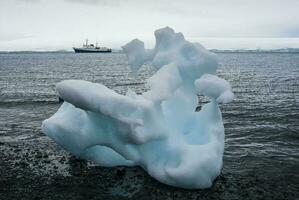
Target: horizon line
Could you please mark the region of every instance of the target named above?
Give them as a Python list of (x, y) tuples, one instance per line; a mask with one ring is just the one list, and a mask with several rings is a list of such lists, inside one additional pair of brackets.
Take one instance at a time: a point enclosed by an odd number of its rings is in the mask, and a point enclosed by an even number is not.
[[(285, 48), (226, 48), (228, 49), (220, 48), (205, 48), (210, 51), (223, 52), (240, 52), (244, 51), (244, 52), (248, 51), (255, 52), (253, 51), (260, 52), (282, 52), (288, 50), (292, 50), (289, 52), (299, 52), (299, 48), (287, 47)], [(29, 50), (0, 50), (0, 53), (20, 53), (24, 52), (24, 53), (28, 52), (28, 53), (32, 52), (41, 53), (53, 52), (53, 53), (57, 52), (58, 53), (64, 52), (69, 53), (74, 52), (74, 50), (68, 49), (58, 49), (52, 50), (40, 49), (36, 49), (32, 50), (28, 49)], [(122, 49), (118, 48), (114, 48), (113, 50), (112, 48), (112, 53), (122, 53)]]

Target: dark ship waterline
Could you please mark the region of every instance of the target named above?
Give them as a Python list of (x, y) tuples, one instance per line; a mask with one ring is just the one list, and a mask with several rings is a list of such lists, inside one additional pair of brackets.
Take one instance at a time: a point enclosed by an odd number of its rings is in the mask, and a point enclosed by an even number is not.
[(76, 54), (77, 53), (111, 53), (112, 51), (112, 49), (105, 47), (101, 47), (97, 46), (97, 43), (96, 45), (92, 44), (88, 44), (88, 40), (86, 40), (86, 43), (81, 47), (73, 47), (73, 48)]

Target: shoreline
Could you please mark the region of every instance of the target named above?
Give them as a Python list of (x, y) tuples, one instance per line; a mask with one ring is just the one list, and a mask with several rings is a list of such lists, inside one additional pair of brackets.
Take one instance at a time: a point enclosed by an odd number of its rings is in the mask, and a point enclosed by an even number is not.
[(144, 170), (139, 167), (115, 167), (111, 168), (96, 166), (89, 162), (77, 158), (69, 154), (40, 133), (38, 137), (25, 139), (20, 142), (4, 142), (0, 143), (0, 150), (5, 153), (0, 155), (1, 166), (0, 195), (0, 199), (110, 199), (218, 199), (294, 199), (299, 196), (298, 186), (288, 184), (289, 177), (281, 177), (275, 173), (272, 177), (259, 175), (253, 169), (240, 173), (228, 172), (232, 166), (229, 162), (228, 157), (224, 155), (224, 164), (221, 175), (217, 177), (211, 188), (206, 189), (190, 190), (177, 188), (165, 185), (150, 177)]

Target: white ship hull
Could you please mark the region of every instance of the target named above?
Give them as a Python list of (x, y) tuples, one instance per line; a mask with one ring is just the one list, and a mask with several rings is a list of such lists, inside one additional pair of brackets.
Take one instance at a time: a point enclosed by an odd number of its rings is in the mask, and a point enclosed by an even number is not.
[(74, 51), (77, 53), (111, 53), (112, 51), (111, 49), (105, 48), (106, 49), (102, 48), (77, 48), (73, 47)]

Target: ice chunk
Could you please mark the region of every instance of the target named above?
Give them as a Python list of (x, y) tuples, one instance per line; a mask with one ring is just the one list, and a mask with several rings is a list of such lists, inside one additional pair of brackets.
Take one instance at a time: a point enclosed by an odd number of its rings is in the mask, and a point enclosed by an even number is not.
[(170, 98), (177, 89), (182, 83), (181, 77), (179, 73), (178, 68), (173, 64), (169, 64), (167, 65), (166, 65), (150, 78), (148, 79), (147, 84), (152, 89), (145, 93), (143, 94), (148, 98), (146, 99), (159, 100), (165, 100)]
[(231, 87), (229, 83), (225, 80), (214, 75), (208, 74), (204, 74), (201, 78), (196, 80), (195, 83), (196, 87), (200, 93), (213, 99), (216, 99), (218, 103), (227, 103), (232, 101), (234, 96), (231, 90)]
[(125, 53), (126, 53), (128, 60), (129, 63), (133, 74), (136, 75), (141, 66), (151, 57), (152, 53), (151, 51), (146, 51), (144, 47), (144, 43), (141, 41), (137, 39), (133, 40), (133, 41), (122, 47), (124, 52)]
[[(206, 188), (211, 186), (214, 179), (220, 174), (224, 147), (224, 130), (221, 113), (218, 105), (219, 101), (225, 103), (232, 100), (233, 96), (229, 83), (215, 75), (218, 66), (216, 56), (207, 50), (199, 44), (186, 41), (182, 33), (177, 33), (172, 29), (168, 27), (155, 31), (156, 42), (155, 49), (145, 51), (143, 42), (136, 39), (123, 47), (133, 71), (135, 74), (145, 62), (151, 63), (157, 71), (147, 82), (150, 88), (147, 92), (140, 95), (129, 89), (125, 96), (119, 94), (103, 85), (79, 80), (67, 80), (57, 84), (57, 89), (59, 96), (66, 101), (53, 116), (43, 122), (42, 130), (60, 145), (72, 153), (82, 158), (89, 159), (102, 166), (116, 166), (121, 165), (130, 166), (139, 165), (153, 177), (162, 182), (173, 186), (185, 188)], [(205, 104), (199, 112), (195, 112), (198, 102), (197, 92), (212, 98), (211, 102)]]

